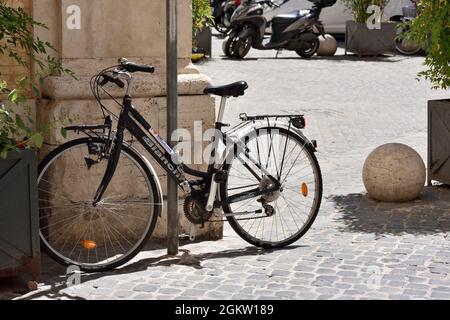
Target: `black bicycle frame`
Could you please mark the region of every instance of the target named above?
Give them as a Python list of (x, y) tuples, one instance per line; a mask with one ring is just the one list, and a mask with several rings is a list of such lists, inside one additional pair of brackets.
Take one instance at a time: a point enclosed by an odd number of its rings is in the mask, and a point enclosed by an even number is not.
[[(114, 174), (118, 164), (123, 143), (125, 129), (129, 131), (133, 137), (137, 139), (167, 173), (173, 179), (175, 179), (180, 187), (185, 183), (189, 183), (184, 172), (194, 177), (204, 178), (209, 185), (216, 170), (213, 163), (209, 165), (207, 172), (197, 171), (183, 164), (176, 164), (172, 159), (174, 151), (133, 106), (131, 96), (125, 95), (123, 102), (123, 107), (118, 122), (115, 146), (109, 160), (105, 174), (95, 196), (94, 205), (98, 204), (101, 200)], [(227, 204), (241, 201), (275, 191), (280, 187), (278, 182), (274, 178), (275, 185), (274, 187), (263, 191), (258, 188), (247, 191), (240, 194), (233, 195), (228, 201), (222, 202)], [(211, 156), (215, 161), (216, 150), (219, 142), (215, 141)], [(262, 178), (246, 164), (244, 164), (251, 173), (260, 181)], [(264, 171), (263, 167), (255, 161), (251, 161), (257, 168)], [(216, 123), (216, 129), (221, 129), (222, 124)], [(222, 139), (226, 141), (226, 136), (222, 132)], [(251, 160), (251, 158), (245, 151), (244, 155)]]

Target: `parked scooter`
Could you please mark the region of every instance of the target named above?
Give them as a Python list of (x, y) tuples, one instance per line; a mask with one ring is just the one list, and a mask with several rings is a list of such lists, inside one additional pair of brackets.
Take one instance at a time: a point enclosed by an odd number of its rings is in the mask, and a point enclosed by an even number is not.
[(308, 10), (297, 10), (287, 14), (282, 14), (275, 16), (272, 20), (272, 34), (269, 41), (264, 41), (265, 32), (267, 25), (267, 19), (263, 16), (252, 16), (240, 17), (234, 20), (232, 24), (232, 33), (236, 33), (236, 39), (230, 52), (234, 58), (242, 59), (246, 56), (252, 47), (259, 50), (292, 50), (302, 57), (308, 58), (314, 55), (320, 47), (319, 35), (325, 35), (323, 24), (319, 20), (322, 9), (334, 5), (338, 0), (307, 0), (314, 3), (313, 8)]
[(210, 0), (212, 1), (211, 5), (213, 9), (214, 26), (217, 31), (225, 34), (229, 32), (231, 25), (231, 18), (234, 12), (238, 7), (241, 4), (241, 0)]
[[(232, 16), (230, 21), (232, 25), (237, 19), (252, 16), (262, 16), (268, 8), (278, 8), (281, 6), (274, 3), (270, 0), (254, 1), (256, 0), (243, 0), (241, 4), (235, 11)], [(223, 41), (222, 48), (224, 53), (227, 57), (231, 57), (234, 55), (233, 50), (234, 45), (237, 40), (237, 36), (241, 29), (239, 28), (234, 28), (229, 34), (227, 38)]]

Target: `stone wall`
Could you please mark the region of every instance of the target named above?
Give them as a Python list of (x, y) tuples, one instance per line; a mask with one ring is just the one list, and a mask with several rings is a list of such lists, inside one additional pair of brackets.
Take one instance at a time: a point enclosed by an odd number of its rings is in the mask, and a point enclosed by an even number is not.
[[(77, 122), (90, 124), (103, 122), (102, 114), (92, 97), (89, 85), (90, 78), (97, 72), (106, 67), (116, 64), (118, 58), (123, 57), (139, 62), (154, 65), (157, 71), (152, 75), (136, 75), (135, 91), (133, 95), (135, 105), (152, 125), (165, 137), (166, 129), (166, 76), (165, 49), (166, 27), (165, 1), (145, 0), (22, 0), (13, 2), (22, 4), (33, 16), (35, 20), (45, 23), (49, 29), (40, 28), (35, 30), (36, 36), (53, 44), (58, 51), (51, 54), (63, 62), (64, 66), (75, 72), (77, 79), (66, 76), (54, 76), (47, 78), (42, 89), (43, 97), (37, 103), (37, 123), (53, 122), (64, 116), (76, 117)], [(179, 109), (179, 126), (193, 132), (194, 121), (202, 121), (204, 131), (213, 126), (215, 118), (214, 100), (203, 94), (203, 88), (210, 82), (207, 77), (200, 74), (191, 64), (191, 0), (179, 0), (179, 86), (180, 90)], [(46, 138), (47, 145), (41, 152), (41, 156), (66, 140), (60, 134), (60, 127), (54, 127)], [(197, 236), (206, 239), (219, 239), (222, 235), (222, 224), (215, 224), (198, 231)], [(3, 59), (0, 63), (0, 70), (12, 80), (22, 75), (22, 70)], [(162, 238), (166, 235), (166, 220), (164, 212), (155, 232), (155, 237)], [(181, 228), (180, 233), (189, 231), (190, 226), (181, 212)], [(157, 172), (165, 191), (166, 185), (166, 175), (157, 167)], [(123, 96), (124, 92), (110, 87), (113, 97), (119, 98)], [(195, 168), (205, 168), (204, 164)], [(104, 100), (108, 104), (112, 100)], [(67, 138), (74, 138), (73, 134)]]

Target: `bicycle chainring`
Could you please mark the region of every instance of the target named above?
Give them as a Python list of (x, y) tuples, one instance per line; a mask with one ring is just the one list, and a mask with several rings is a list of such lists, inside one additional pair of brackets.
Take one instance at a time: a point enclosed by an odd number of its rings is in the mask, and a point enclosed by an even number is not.
[(204, 208), (206, 208), (207, 200), (203, 195), (193, 193), (185, 198), (184, 207), (184, 212), (186, 217), (191, 223), (196, 224), (203, 224), (211, 219), (212, 215), (213, 215), (213, 211), (209, 212)]

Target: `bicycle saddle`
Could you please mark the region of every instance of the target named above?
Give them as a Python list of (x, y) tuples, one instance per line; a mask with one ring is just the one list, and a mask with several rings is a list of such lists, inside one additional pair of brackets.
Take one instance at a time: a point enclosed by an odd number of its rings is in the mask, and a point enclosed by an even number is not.
[(244, 95), (246, 89), (248, 89), (248, 85), (247, 82), (243, 81), (239, 81), (239, 82), (232, 83), (227, 85), (219, 86), (210, 86), (205, 88), (204, 91), (205, 94), (211, 94), (219, 96), (234, 97), (238, 97)]

